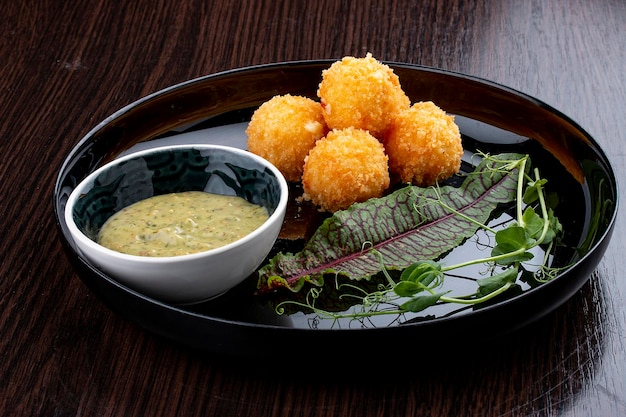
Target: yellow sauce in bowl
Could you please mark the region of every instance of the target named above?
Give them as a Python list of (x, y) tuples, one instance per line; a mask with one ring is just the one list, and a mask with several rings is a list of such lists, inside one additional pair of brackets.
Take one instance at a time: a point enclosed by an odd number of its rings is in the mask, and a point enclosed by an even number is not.
[(267, 211), (262, 207), (251, 203), (240, 197), (214, 194), (198, 191), (190, 191), (156, 196), (140, 201), (121, 210), (108, 219), (102, 227), (98, 236), (98, 243), (112, 250), (133, 255), (158, 257), (186, 255), (217, 248), (238, 240), (260, 227), (268, 218)]

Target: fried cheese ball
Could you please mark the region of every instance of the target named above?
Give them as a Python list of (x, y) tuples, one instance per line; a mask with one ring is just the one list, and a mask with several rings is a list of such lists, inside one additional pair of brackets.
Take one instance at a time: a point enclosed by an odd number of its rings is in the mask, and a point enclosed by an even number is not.
[(459, 171), (463, 151), (459, 127), (454, 123), (454, 118), (446, 113), (432, 102), (417, 102), (408, 109), (395, 117), (385, 137), (384, 143), (389, 160), (390, 172), (398, 176), (402, 182), (409, 183), (420, 186), (427, 186), (432, 185), (453, 175)]
[(329, 132), (326, 137), (318, 141), (305, 160), (304, 171), (302, 179), (305, 200), (310, 200), (323, 211), (333, 212), (347, 208), (355, 202), (362, 202), (373, 197), (380, 197), (390, 184), (390, 179), (388, 169), (388, 160), (381, 142), (366, 131), (350, 127), (346, 129), (336, 130)]
[(281, 171), (289, 182), (300, 181), (302, 175), (305, 157), (319, 139), (325, 135), (327, 130), (324, 120), (320, 103), (308, 98), (300, 96), (286, 95), (276, 96), (262, 104), (254, 113), (246, 130), (248, 150), (270, 161)]
[(349, 127), (354, 127), (368, 131), (374, 136), (380, 139), (387, 128), (392, 117), (401, 110), (410, 107), (410, 101), (402, 89), (398, 78), (391, 68), (375, 59), (369, 52), (364, 58), (346, 57), (334, 63), (327, 69), (322, 72), (322, 80), (319, 85), (317, 94), (321, 102), (326, 123), (330, 129), (343, 129)]

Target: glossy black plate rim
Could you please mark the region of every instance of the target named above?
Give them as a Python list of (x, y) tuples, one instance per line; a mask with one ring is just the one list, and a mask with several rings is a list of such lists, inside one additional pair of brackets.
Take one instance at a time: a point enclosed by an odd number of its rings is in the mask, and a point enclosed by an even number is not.
[[(234, 69), (201, 77), (180, 83), (151, 94), (122, 108), (101, 122), (81, 139), (64, 160), (55, 184), (53, 203), (59, 234), (67, 254), (82, 280), (108, 307), (148, 331), (186, 345), (211, 351), (245, 355), (275, 351), (286, 336), (294, 346), (306, 346), (312, 349), (325, 346), (329, 343), (371, 343), (373, 339), (383, 340), (387, 343), (410, 335), (445, 342), (451, 334), (456, 337), (469, 332), (477, 336), (489, 337), (493, 333), (488, 330), (505, 322), (507, 317), (516, 317), (510, 321), (513, 325), (497, 334), (513, 331), (551, 312), (572, 296), (588, 280), (605, 250), (612, 234), (618, 210), (617, 187), (614, 172), (607, 156), (595, 140), (576, 123), (567, 116), (538, 99), (494, 82), (469, 75), (417, 65), (388, 62), (397, 71), (411, 71), (443, 75), (497, 90), (545, 109), (564, 121), (585, 136), (596, 155), (603, 161), (615, 192), (615, 207), (606, 229), (593, 247), (569, 270), (556, 279), (513, 298), (458, 317), (442, 318), (401, 326), (381, 328), (328, 330), (301, 329), (231, 320), (199, 314), (155, 300), (126, 287), (104, 274), (75, 252), (62, 216), (63, 177), (76, 156), (97, 132), (127, 112), (165, 95), (174, 93), (186, 87), (216, 79), (233, 77), (240, 73), (279, 71), (291, 68), (329, 66), (334, 60), (286, 62)], [(519, 304), (534, 304), (539, 308), (526, 318), (519, 315)], [(568, 279), (568, 286), (562, 283)]]

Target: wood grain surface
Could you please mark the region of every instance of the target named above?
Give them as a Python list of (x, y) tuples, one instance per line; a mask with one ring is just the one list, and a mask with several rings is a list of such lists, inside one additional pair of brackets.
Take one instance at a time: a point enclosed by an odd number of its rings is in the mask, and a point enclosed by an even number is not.
[[(600, 143), (611, 159), (621, 183), (626, 173), (626, 58), (626, 3), (622, 0), (502, 0), (450, 1), (360, 0), (284, 1), (131, 0), (108, 1), (2, 0), (0, 27), (0, 316), (0, 416), (580, 416), (626, 416), (626, 284), (624, 268), (626, 226), (620, 217), (607, 253), (583, 289), (553, 314), (481, 351), (463, 355), (469, 340), (458, 340), (458, 356), (430, 350), (427, 341), (412, 351), (394, 345), (384, 352), (370, 352), (367, 346), (329, 346), (327, 352), (291, 352), (256, 363), (213, 357), (153, 336), (108, 310), (82, 283), (63, 254), (52, 211), (52, 186), (63, 158), (84, 134), (116, 110), (152, 92), (195, 77), (234, 68), (281, 61), (340, 57), (371, 52), (379, 59), (432, 66), (487, 78), (541, 99), (574, 119)], [(346, 364), (321, 373), (314, 368), (329, 355), (345, 358)], [(415, 363), (402, 366), (408, 356)]]

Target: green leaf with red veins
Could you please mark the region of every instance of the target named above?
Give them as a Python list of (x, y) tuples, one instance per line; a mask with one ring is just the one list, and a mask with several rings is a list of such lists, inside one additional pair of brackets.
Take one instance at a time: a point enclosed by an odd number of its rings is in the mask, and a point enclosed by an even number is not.
[(384, 268), (401, 270), (413, 264), (416, 259), (434, 260), (474, 235), (480, 224), (484, 224), (499, 204), (515, 201), (516, 197), (518, 169), (505, 170), (506, 163), (522, 156), (515, 154), (501, 154), (483, 160), (473, 173), (467, 175), (460, 187), (447, 186), (426, 188), (407, 186), (385, 197), (371, 199), (366, 202), (354, 204), (349, 209), (337, 212), (322, 224), (300, 252), (293, 254), (277, 254), (269, 263), (259, 270), (258, 292), (262, 293), (282, 287), (298, 292), (307, 282), (317, 286), (323, 286), (325, 274), (339, 274), (355, 280), (366, 279)]

